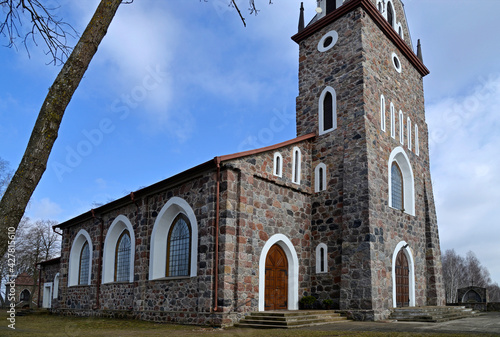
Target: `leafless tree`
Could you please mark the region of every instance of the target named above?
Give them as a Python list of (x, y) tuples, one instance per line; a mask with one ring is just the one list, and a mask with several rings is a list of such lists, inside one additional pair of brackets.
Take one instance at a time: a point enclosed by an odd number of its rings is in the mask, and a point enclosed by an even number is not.
[[(110, 0), (101, 0), (99, 5), (81, 37), (64, 64), (59, 74), (51, 87), (41, 108), (22, 160), (0, 202), (0, 257), (4, 254), (7, 248), (7, 229), (11, 227), (17, 228), (23, 216), (28, 203), (46, 168), (48, 159), (58, 134), (59, 128), (67, 106), (77, 88), (108, 29), (121, 3), (130, 3), (134, 1)], [(32, 28), (25, 36), (24, 43), (31, 37), (36, 43), (36, 36), (40, 35), (53, 58), (55, 63), (63, 60), (70, 50), (66, 47), (66, 39), (68, 32), (67, 25), (51, 15), (51, 10), (45, 7), (37, 0), (0, 0), (0, 4), (6, 17), (0, 27), (0, 32), (9, 38), (9, 44), (14, 46), (16, 37), (22, 36), (17, 28), (23, 21), (22, 13), (27, 13)], [(250, 13), (257, 14), (254, 0), (250, 0)], [(235, 1), (231, 0), (231, 4), (235, 7), (244, 23), (246, 23)]]
[(29, 55), (28, 44), (33, 43), (36, 47), (41, 41), (45, 48), (45, 53), (50, 55), (54, 64), (61, 63), (69, 56), (71, 49), (67, 42), (69, 36), (73, 37), (77, 35), (75, 30), (67, 23), (57, 17), (54, 13), (57, 8), (53, 8), (45, 6), (38, 0), (0, 0), (0, 5), (3, 12), (3, 21), (0, 22), (0, 34), (9, 40), (6, 46), (17, 48), (18, 42), (22, 43)]
[(443, 254), (442, 258), (443, 274), (445, 286), (446, 302), (449, 303), (457, 303), (457, 290), (461, 286), (464, 275), (464, 262), (462, 257), (456, 254), (455, 250), (448, 250)]
[(3, 196), (4, 192), (12, 177), (12, 172), (10, 169), (9, 163), (1, 158), (0, 159), (0, 198)]

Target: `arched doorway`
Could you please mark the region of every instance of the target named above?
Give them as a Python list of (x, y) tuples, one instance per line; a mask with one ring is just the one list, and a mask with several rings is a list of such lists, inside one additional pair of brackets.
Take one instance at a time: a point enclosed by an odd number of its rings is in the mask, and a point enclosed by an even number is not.
[(286, 310), (288, 307), (288, 260), (284, 251), (279, 245), (275, 244), (270, 249), (266, 257), (265, 274), (265, 310)]
[(409, 267), (408, 260), (402, 249), (400, 250), (396, 258), (395, 272), (396, 276), (396, 297), (397, 307), (405, 307), (409, 306)]

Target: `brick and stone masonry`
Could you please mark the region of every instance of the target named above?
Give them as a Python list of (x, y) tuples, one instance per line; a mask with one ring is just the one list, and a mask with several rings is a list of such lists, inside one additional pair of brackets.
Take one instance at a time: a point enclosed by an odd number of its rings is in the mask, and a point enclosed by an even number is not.
[[(58, 225), (63, 234), (59, 273), (59, 293), (52, 306), (53, 311), (61, 314), (133, 317), (145, 320), (191, 324), (231, 325), (250, 312), (265, 310), (263, 260), (271, 242), (287, 247), (289, 256), (288, 309), (297, 309), (300, 297), (312, 295), (319, 300), (332, 299), (335, 307), (357, 320), (377, 320), (387, 318), (395, 303), (394, 262), (400, 247), (410, 257), (410, 306), (445, 305), (437, 221), (430, 174), (427, 126), (425, 120), (423, 77), (429, 72), (413, 52), (401, 1), (392, 0), (397, 22), (401, 27), (403, 38), (387, 22), (384, 15), (377, 10), (378, 0), (350, 0), (326, 16), (316, 20), (292, 38), (299, 46), (299, 76), (296, 119), (297, 138), (271, 147), (219, 157)], [(183, 277), (150, 277), (158, 271), (150, 270), (152, 258), (157, 258), (152, 249), (154, 227), (172, 199), (182, 200), (192, 212), (197, 226), (195, 275)], [(134, 231), (133, 279), (128, 282), (102, 282), (104, 241), (114, 222), (123, 216), (130, 222)], [(394, 151), (404, 153), (413, 174), (414, 210), (401, 210), (389, 206), (389, 164)], [(76, 237), (84, 229), (92, 241), (90, 285), (68, 285), (70, 253)], [(318, 132), (320, 96), (327, 86), (334, 88), (336, 97), (336, 129), (323, 134)], [(315, 192), (315, 167), (321, 163), (326, 166), (326, 190)], [(316, 249), (321, 243), (327, 246), (326, 271), (316, 273)], [(333, 30), (339, 35), (334, 47), (324, 52), (317, 50), (320, 39)], [(418, 125), (419, 148), (407, 146), (407, 117), (411, 120), (410, 134), (414, 141), (416, 137), (414, 126)], [(300, 149), (300, 184), (293, 181), (295, 149)], [(380, 95), (386, 99), (386, 131), (381, 130)], [(390, 102), (396, 109), (396, 135), (391, 137)], [(281, 155), (282, 176), (275, 175), (274, 159), (277, 152)], [(44, 280), (54, 278), (55, 268), (44, 269)], [(401, 72), (396, 70), (392, 60), (393, 52), (399, 57)], [(399, 110), (404, 115), (403, 130), (399, 128)], [(399, 144), (402, 131), (405, 143)]]

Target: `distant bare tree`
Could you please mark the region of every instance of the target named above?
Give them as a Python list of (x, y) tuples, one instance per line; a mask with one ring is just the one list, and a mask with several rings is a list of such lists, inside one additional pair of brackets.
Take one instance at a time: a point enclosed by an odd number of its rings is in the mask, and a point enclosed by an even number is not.
[(490, 301), (500, 300), (500, 289), (496, 283), (493, 284), (488, 269), (482, 265), (476, 255), (471, 251), (468, 252), (465, 258), (459, 255), (453, 250), (446, 250), (442, 257), (443, 274), (445, 286), (446, 298), (447, 303), (458, 303), (457, 292), (458, 289), (472, 286), (487, 288), (489, 293)]
[(4, 160), (0, 157), (0, 198), (2, 197), (11, 179), (13, 174), (11, 170), (8, 162)]

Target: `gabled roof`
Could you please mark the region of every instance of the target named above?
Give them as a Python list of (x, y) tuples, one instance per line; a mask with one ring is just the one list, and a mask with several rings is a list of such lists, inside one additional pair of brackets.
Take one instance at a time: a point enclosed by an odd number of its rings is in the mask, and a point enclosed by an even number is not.
[[(93, 218), (95, 214), (99, 214), (113, 210), (135, 202), (135, 200), (147, 195), (163, 190), (170, 187), (190, 180), (212, 169), (216, 169), (218, 165), (224, 162), (270, 151), (314, 138), (316, 136), (315, 132), (280, 143), (270, 146), (238, 153), (216, 157), (211, 160), (154, 184), (131, 193), (131, 194), (94, 209), (88, 211), (72, 219), (54, 226), (52, 228), (66, 228), (83, 222)], [(41, 262), (48, 263), (51, 261)]]
[(319, 30), (327, 26), (341, 17), (359, 7), (363, 8), (381, 30), (396, 46), (406, 57), (422, 76), (427, 76), (430, 72), (409, 46), (408, 46), (391, 26), (370, 0), (350, 0), (335, 10), (324, 17), (314, 22), (312, 22), (302, 31), (292, 36), (292, 40), (298, 43), (317, 32)]

